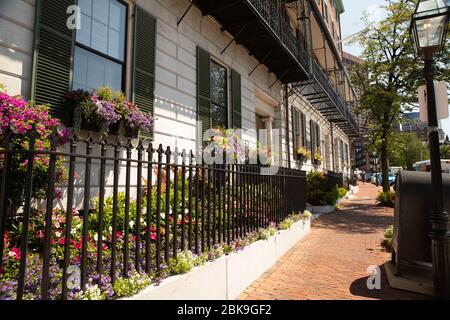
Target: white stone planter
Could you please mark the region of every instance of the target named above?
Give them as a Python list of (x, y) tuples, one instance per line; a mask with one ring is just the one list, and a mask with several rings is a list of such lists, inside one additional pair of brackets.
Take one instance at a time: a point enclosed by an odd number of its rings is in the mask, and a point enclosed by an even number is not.
[(167, 278), (158, 286), (152, 285), (133, 297), (122, 299), (126, 300), (230, 300), (235, 299), (249, 286), (271, 267), (290, 249), (310, 232), (310, 219), (295, 223), (289, 230), (278, 231), (276, 235), (268, 239), (255, 242), (241, 251), (220, 258), (203, 266), (195, 268), (190, 273)]

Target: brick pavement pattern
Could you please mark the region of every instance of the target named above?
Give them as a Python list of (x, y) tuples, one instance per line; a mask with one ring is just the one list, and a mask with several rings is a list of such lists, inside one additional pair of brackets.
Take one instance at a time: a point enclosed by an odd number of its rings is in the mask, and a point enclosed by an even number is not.
[[(336, 214), (323, 215), (312, 222), (312, 230), (310, 234), (279, 260), (277, 264), (269, 270), (237, 298), (241, 300), (339, 300), (384, 299), (390, 300), (401, 299), (423, 299), (427, 297), (404, 291), (390, 288), (382, 264), (390, 259), (390, 254), (382, 245), (385, 228), (393, 223), (393, 209), (378, 207), (376, 201), (376, 197), (381, 189), (371, 184), (359, 184), (359, 191), (353, 199), (346, 200)], [(382, 271), (381, 290), (369, 290), (366, 284), (368, 276), (367, 269), (370, 265), (380, 266)]]

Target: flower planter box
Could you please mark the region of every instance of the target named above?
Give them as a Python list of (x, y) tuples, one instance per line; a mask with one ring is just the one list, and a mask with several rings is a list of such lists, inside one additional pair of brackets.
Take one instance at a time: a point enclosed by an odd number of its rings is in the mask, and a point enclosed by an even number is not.
[(230, 300), (235, 299), (249, 286), (276, 263), (278, 259), (307, 235), (310, 231), (310, 219), (296, 222), (289, 230), (278, 231), (276, 235), (266, 240), (257, 241), (240, 251), (220, 258), (203, 266), (195, 268), (190, 272), (182, 275), (173, 276), (163, 280), (159, 286), (151, 285), (143, 291), (134, 296), (122, 300)]

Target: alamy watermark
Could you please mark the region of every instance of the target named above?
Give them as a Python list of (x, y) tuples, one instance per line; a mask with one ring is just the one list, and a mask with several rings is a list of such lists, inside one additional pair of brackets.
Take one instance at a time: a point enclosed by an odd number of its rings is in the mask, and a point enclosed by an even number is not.
[(69, 14), (69, 16), (67, 20), (67, 28), (71, 30), (80, 30), (81, 28), (81, 10), (80, 6), (76, 5), (72, 5), (67, 8), (67, 14)]
[(380, 267), (373, 265), (372, 265), (367, 268), (367, 273), (371, 274), (366, 281), (367, 287), (370, 290), (381, 290), (381, 271)]

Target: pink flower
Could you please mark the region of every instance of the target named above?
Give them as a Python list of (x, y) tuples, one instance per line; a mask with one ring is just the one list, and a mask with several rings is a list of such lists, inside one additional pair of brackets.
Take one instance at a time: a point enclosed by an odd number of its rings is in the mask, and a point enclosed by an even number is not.
[(16, 260), (20, 260), (21, 257), (21, 253), (19, 249), (15, 247), (11, 249), (8, 255), (10, 256), (8, 257), (15, 258)]
[(37, 234), (37, 238), (39, 239), (43, 239), (44, 238), (44, 234), (40, 229)]
[(120, 231), (116, 231), (116, 235), (115, 233), (116, 237), (117, 238), (121, 238), (122, 236), (122, 232)]
[(156, 233), (154, 233), (152, 232), (150, 237), (152, 241), (156, 241), (157, 238)]

